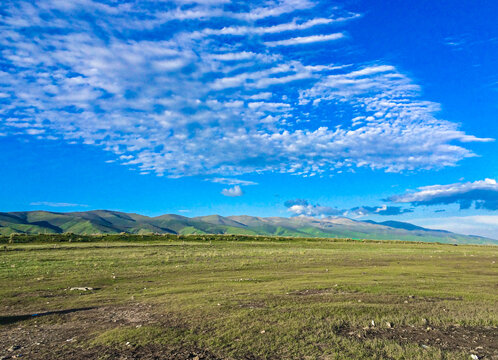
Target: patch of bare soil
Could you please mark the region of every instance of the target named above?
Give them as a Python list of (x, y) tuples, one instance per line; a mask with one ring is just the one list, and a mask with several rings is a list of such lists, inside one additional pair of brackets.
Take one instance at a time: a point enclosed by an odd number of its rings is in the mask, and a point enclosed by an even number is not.
[(198, 349), (170, 348), (162, 346), (151, 345), (147, 346), (127, 349), (117, 349), (102, 347), (94, 347), (90, 349), (80, 349), (69, 351), (64, 354), (65, 359), (100, 359), (139, 360), (158, 360), (171, 359), (194, 360), (214, 360), (218, 358), (208, 352)]
[(70, 309), (39, 314), (12, 315), (0, 317), (0, 350), (0, 360), (20, 358), (29, 359), (113, 359), (178, 359), (213, 360), (218, 358), (204, 349), (158, 346), (154, 345), (141, 347), (131, 347), (113, 348), (101, 346), (94, 347), (88, 345), (88, 341), (92, 339), (96, 334), (115, 328), (125, 326), (142, 326), (154, 324), (162, 324), (168, 326), (181, 326), (181, 324), (174, 324), (166, 315), (157, 313), (150, 305), (140, 304), (132, 304), (125, 306), (106, 306), (95, 308)]
[(261, 309), (266, 307), (267, 306), (265, 302), (261, 301), (252, 301), (248, 302), (241, 302), (239, 305), (240, 308), (257, 309)]
[(333, 292), (338, 292), (334, 289), (328, 288), (324, 289), (307, 289), (299, 290), (287, 293), (287, 295), (307, 296), (312, 295), (316, 295), (325, 294)]
[(422, 327), (402, 326), (382, 327), (376, 327), (371, 326), (358, 329), (343, 327), (337, 331), (339, 335), (357, 338), (360, 342), (363, 339), (385, 339), (392, 340), (398, 343), (417, 343), (424, 348), (431, 347), (439, 348), (443, 350), (459, 350), (467, 353), (476, 355), (480, 359), (498, 359), (498, 329), (494, 327), (470, 327), (452, 326), (445, 328), (438, 328), (430, 326)]
[(286, 295), (295, 296), (299, 296), (322, 295), (352, 295), (358, 293), (358, 291), (356, 290), (346, 290), (339, 288), (337, 284), (330, 288), (316, 289), (313, 288), (309, 289), (304, 289), (288, 292), (287, 291)]

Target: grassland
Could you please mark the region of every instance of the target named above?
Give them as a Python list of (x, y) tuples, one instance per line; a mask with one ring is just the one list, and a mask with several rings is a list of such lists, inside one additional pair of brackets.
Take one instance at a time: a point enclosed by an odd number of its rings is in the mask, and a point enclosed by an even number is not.
[[(181, 237), (82, 237), (69, 239), (59, 234), (59, 238), (35, 237), (24, 243), (8, 243), (9, 238), (3, 238), (0, 252), (0, 358), (21, 355), (29, 359), (134, 358), (157, 359), (470, 359), (471, 353), (487, 359), (498, 358), (498, 246), (456, 246), (439, 244), (333, 240), (203, 236)], [(90, 290), (70, 289), (89, 286)]]

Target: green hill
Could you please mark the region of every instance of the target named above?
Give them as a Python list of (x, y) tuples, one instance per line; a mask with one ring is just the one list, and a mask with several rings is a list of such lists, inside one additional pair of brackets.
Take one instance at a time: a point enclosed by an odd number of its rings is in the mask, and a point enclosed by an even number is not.
[(447, 231), (427, 229), (404, 222), (390, 221), (379, 223), (371, 221), (359, 221), (341, 217), (334, 217), (319, 219), (308, 217), (270, 217), (266, 218), (242, 215), (225, 217), (214, 215), (191, 218), (173, 214), (151, 217), (136, 214), (105, 210), (93, 210), (95, 211), (62, 213), (41, 211), (0, 213), (0, 235), (8, 235), (15, 233), (35, 234), (44, 233), (105, 234), (129, 233), (134, 234), (179, 234), (183, 235), (194, 234), (231, 234), (300, 237), (341, 238), (384, 240), (395, 240), (469, 244), (493, 244), (498, 245), (498, 241), (482, 237), (456, 234)]

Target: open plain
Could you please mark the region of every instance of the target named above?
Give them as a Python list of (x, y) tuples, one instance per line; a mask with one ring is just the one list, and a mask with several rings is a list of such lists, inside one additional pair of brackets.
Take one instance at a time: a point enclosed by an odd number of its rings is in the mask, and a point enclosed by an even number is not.
[(25, 244), (7, 237), (1, 238), (0, 269), (0, 358), (53, 359), (354, 359), (498, 359), (498, 248), (494, 246), (454, 245), (422, 243), (232, 236), (137, 236), (123, 235), (95, 236), (25, 236)]

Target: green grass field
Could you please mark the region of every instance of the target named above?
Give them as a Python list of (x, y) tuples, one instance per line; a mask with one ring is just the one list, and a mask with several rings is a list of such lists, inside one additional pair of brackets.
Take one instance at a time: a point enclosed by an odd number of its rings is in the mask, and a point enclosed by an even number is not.
[[(47, 240), (31, 243), (0, 244), (0, 358), (21, 355), (29, 359), (71, 358), (278, 359), (471, 359), (471, 353), (486, 359), (498, 358), (498, 246), (459, 246), (419, 243), (232, 237), (187, 237), (179, 240), (149, 237), (142, 241), (128, 240), (124, 237), (101, 237), (91, 242), (51, 242)], [(91, 287), (91, 290), (69, 290), (74, 287)]]

